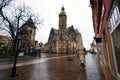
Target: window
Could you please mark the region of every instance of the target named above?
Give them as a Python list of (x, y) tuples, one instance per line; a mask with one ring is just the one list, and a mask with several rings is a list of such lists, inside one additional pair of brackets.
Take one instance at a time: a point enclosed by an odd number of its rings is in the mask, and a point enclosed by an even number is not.
[(115, 54), (116, 63), (117, 71), (120, 75), (120, 14), (118, 6), (115, 4), (114, 3), (110, 13), (109, 18), (109, 20), (108, 20), (110, 24), (109, 26), (110, 28), (110, 34), (111, 40), (113, 47), (112, 45), (113, 51), (114, 56)]
[(116, 28), (117, 25), (115, 24), (117, 24), (120, 17), (120, 14), (117, 6), (115, 6), (111, 14), (111, 16), (109, 20), (111, 29), (112, 32), (114, 28)]
[(118, 71), (119, 75), (120, 73), (120, 26), (118, 26), (113, 32), (111, 35), (112, 37), (113, 43), (113, 47), (115, 52), (116, 60)]
[(113, 26), (113, 22), (111, 17), (110, 22), (111, 28), (110, 28), (111, 30)]
[(116, 9), (117, 17), (120, 18), (120, 13), (118, 7), (116, 7)]
[(120, 17), (120, 15), (117, 5), (114, 9), (114, 15), (116, 24), (117, 22)]
[(32, 30), (30, 30), (30, 34), (32, 34)]
[(116, 22), (118, 17), (117, 16), (117, 9), (115, 7), (114, 11), (114, 15), (115, 21)]
[(115, 21), (114, 14), (112, 14), (112, 18), (113, 28), (115, 25)]

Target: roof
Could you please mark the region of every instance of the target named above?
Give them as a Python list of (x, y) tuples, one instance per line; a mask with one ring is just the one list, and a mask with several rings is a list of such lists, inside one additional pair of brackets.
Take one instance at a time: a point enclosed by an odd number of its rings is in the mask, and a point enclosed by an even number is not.
[(66, 16), (65, 8), (62, 6), (61, 11), (59, 15), (65, 15)]
[(53, 32), (57, 34), (59, 30), (55, 29), (52, 29), (55, 31)]
[(33, 18), (29, 18), (26, 22), (26, 23), (21, 26), (24, 27), (27, 25), (30, 27), (35, 28), (36, 28), (32, 19)]
[(9, 36), (5, 35), (0, 35), (0, 38), (9, 39)]

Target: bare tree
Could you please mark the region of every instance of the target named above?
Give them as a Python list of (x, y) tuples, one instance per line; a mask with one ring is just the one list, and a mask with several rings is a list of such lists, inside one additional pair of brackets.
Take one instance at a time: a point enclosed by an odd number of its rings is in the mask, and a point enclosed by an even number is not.
[(0, 19), (1, 23), (0, 24), (3, 26), (0, 26), (1, 30), (4, 30), (8, 32), (11, 36), (13, 38), (17, 35), (18, 31), (22, 28), (21, 27), (28, 19), (29, 18), (31, 17), (33, 20), (34, 24), (36, 24), (37, 25), (42, 23), (42, 20), (40, 20), (39, 16), (31, 12), (33, 11), (29, 9), (31, 8), (25, 6), (25, 4), (22, 5), (15, 8), (15, 5), (14, 8), (11, 6), (9, 6), (10, 4), (13, 0), (0, 0)]
[(42, 24), (42, 20), (40, 20), (39, 16), (31, 12), (33, 11), (29, 8), (31, 7), (26, 7), (24, 3), (23, 5), (17, 7), (10, 5), (13, 1), (16, 1), (14, 0), (0, 0), (0, 30), (3, 30), (9, 33), (9, 36), (10, 34), (12, 38), (14, 43), (14, 47), (16, 44), (16, 42), (18, 38), (19, 33), (23, 31), (20, 30), (22, 30), (22, 26), (30, 17), (32, 18), (35, 25), (37, 25)]
[(38, 16), (32, 13), (32, 12), (29, 7), (26, 7), (24, 3), (23, 5), (17, 7), (14, 5), (15, 6), (10, 5), (16, 0), (0, 0), (0, 30), (3, 30), (9, 33), (9, 35), (11, 35), (13, 42), (13, 50), (12, 50), (15, 55), (14, 65), (12, 69), (11, 75), (14, 76), (16, 75), (16, 64), (18, 49), (18, 45), (19, 41), (18, 40), (20, 35), (23, 34), (24, 34), (22, 30), (22, 25), (31, 17), (33, 20), (34, 24), (42, 24), (42, 21), (39, 17), (41, 16)]

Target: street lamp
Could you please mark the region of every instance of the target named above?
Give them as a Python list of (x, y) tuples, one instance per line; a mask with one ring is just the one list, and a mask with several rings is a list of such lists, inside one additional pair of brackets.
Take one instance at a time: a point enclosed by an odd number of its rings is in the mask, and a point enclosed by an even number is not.
[(67, 41), (67, 55), (68, 53), (68, 39)]
[(18, 76), (16, 73), (16, 64), (19, 51), (18, 48), (19, 50), (19, 41), (21, 38), (21, 36), (20, 31), (15, 37), (16, 42), (15, 40), (16, 43), (14, 44), (16, 44), (15, 55), (14, 61), (11, 73), (10, 77), (14, 77)]

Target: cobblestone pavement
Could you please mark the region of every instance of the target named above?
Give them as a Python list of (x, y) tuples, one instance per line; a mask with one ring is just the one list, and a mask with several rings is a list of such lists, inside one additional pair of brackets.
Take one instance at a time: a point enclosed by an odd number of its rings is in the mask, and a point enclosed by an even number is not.
[(97, 55), (88, 54), (86, 57), (86, 68), (84, 70), (80, 68), (79, 63), (79, 57), (78, 57), (75, 55), (65, 55), (61, 56), (55, 55), (51, 57), (43, 57), (48, 55), (43, 53), (42, 58), (38, 58), (34, 59), (24, 60), (18, 61), (17, 66), (17, 74), (19, 75), (13, 78), (9, 77), (10, 75), (12, 65), (11, 61), (10, 63), (5, 63), (0, 64), (0, 80), (105, 80), (103, 73), (98, 60)]

